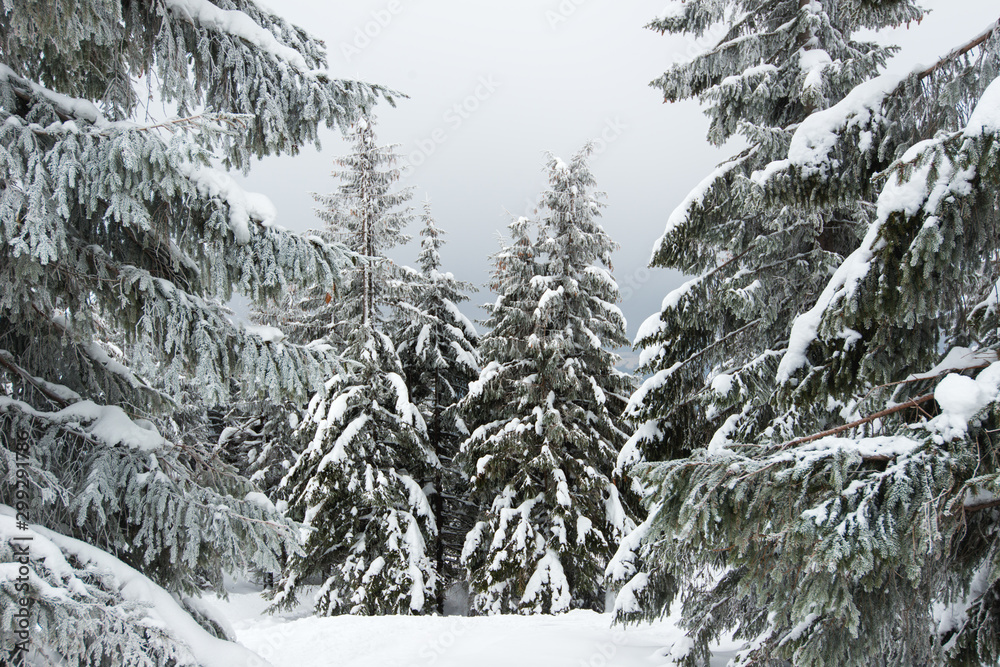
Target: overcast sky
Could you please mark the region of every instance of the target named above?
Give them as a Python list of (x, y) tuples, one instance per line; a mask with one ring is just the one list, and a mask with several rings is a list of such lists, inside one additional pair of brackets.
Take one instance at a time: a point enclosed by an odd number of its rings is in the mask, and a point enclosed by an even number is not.
[[(695, 102), (664, 105), (658, 92), (647, 85), (677, 59), (685, 59), (710, 45), (643, 29), (665, 4), (665, 0), (507, 0), (501, 3), (464, 0), (265, 0), (272, 8), (326, 42), (332, 75), (381, 84), (409, 95), (394, 108), (382, 103), (378, 109), (378, 139), (382, 144), (398, 144), (408, 170), (402, 184), (416, 187), (416, 201), (430, 196), (439, 226), (448, 232), (443, 268), (480, 286), (486, 282), (498, 232), (504, 231), (511, 215), (527, 214), (545, 186), (544, 151), (568, 158), (589, 139), (600, 140), (592, 165), (600, 189), (608, 194), (602, 223), (621, 248), (614, 263), (631, 338), (642, 321), (658, 310), (663, 296), (684, 279), (678, 273), (646, 268), (653, 246), (674, 206), (735, 148), (715, 149), (705, 141), (706, 120)], [(326, 132), (321, 153), (309, 148), (296, 157), (271, 158), (253, 167), (245, 187), (268, 195), (279, 208), (278, 224), (301, 231), (319, 226), (310, 192), (330, 192), (337, 186), (330, 175), (333, 157), (348, 150), (336, 132)], [(925, 7), (941, 8), (921, 24), (888, 36), (905, 47), (894, 69), (910, 69), (915, 62), (928, 62), (983, 29), (1000, 14), (996, 0), (926, 0)], [(414, 263), (416, 252), (412, 247), (398, 251), (393, 258), (402, 263)], [(471, 303), (491, 302), (495, 297), (482, 287)]]

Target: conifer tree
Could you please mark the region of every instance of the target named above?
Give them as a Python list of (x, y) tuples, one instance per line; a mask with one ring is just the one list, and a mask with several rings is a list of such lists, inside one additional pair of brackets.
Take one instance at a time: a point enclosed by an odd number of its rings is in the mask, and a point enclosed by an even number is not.
[(536, 240), (531, 238), (531, 221), (521, 218), (510, 226), (514, 242), (495, 256), (494, 286), (500, 297), (489, 310), (490, 333), (483, 338), (482, 352), (486, 365), (461, 406), (477, 428), (462, 446), (462, 456), (473, 483), (473, 497), (484, 510), (465, 543), (462, 557), (468, 572), (475, 613), (559, 613), (573, 608), (604, 609), (603, 571), (620, 538), (634, 525), (611, 478), (613, 460), (625, 436), (618, 418), (632, 384), (630, 378), (614, 368), (619, 358), (607, 348), (624, 344), (625, 319), (615, 304), (619, 292), (609, 270), (614, 244), (597, 221), (601, 205), (588, 164), (589, 146), (567, 164), (551, 156), (547, 166), (551, 188), (542, 197), (544, 217)]
[[(772, 207), (762, 200), (750, 176), (787, 154), (793, 131), (812, 111), (829, 107), (875, 73), (897, 49), (852, 37), (859, 28), (877, 29), (921, 18), (915, 3), (902, 0), (861, 7), (852, 0), (823, 4), (767, 0), (761, 5), (738, 0), (713, 1), (671, 2), (648, 27), (661, 33), (679, 33), (718, 43), (689, 61), (677, 64), (650, 85), (662, 91), (666, 101), (696, 98), (706, 105), (710, 142), (719, 145), (737, 135), (749, 145), (709, 174), (670, 215), (664, 234), (655, 244), (651, 265), (679, 270), (694, 277), (664, 298), (661, 310), (641, 325), (635, 343), (641, 347), (639, 373), (648, 376), (629, 402), (626, 414), (640, 424), (619, 456), (618, 471), (625, 472), (642, 462), (682, 458), (711, 441), (720, 428), (751, 433), (767, 427), (776, 416), (770, 399), (775, 390), (774, 372), (793, 317), (811, 304), (828, 276), (857, 243), (871, 211), (848, 197), (817, 208), (795, 198)], [(669, 569), (647, 568), (619, 600), (620, 609), (636, 612), (668, 606), (678, 590)], [(633, 577), (640, 566), (636, 554), (623, 551), (609, 574), (621, 582)], [(634, 490), (643, 494), (642, 485), (635, 481)], [(638, 544), (638, 534), (626, 544)]]
[(321, 206), (315, 211), (325, 226), (311, 233), (326, 242), (343, 245), (356, 255), (352, 268), (340, 277), (345, 284), (337, 282), (318, 283), (304, 289), (292, 287), (274, 300), (255, 310), (254, 319), (260, 324), (278, 327), (293, 343), (304, 344), (322, 339), (342, 352), (350, 333), (364, 317), (363, 310), (368, 290), (375, 310), (370, 317), (384, 324), (392, 319), (392, 306), (408, 296), (407, 283), (401, 272), (385, 254), (391, 248), (408, 243), (410, 239), (403, 231), (412, 219), (411, 209), (406, 205), (412, 197), (412, 188), (395, 189), (401, 173), (391, 166), (398, 160), (394, 146), (380, 146), (377, 141), (374, 117), (368, 116), (360, 120), (343, 134), (354, 145), (351, 153), (335, 158), (336, 168), (332, 175), (341, 183), (333, 193), (312, 195)]
[(292, 607), (307, 580), (318, 575), (323, 583), (314, 598), (316, 615), (420, 614), (430, 612), (436, 604), (437, 572), (427, 546), (436, 538), (437, 526), (433, 510), (419, 479), (429, 479), (439, 464), (427, 444), (427, 428), (417, 407), (412, 403), (392, 341), (369, 322), (363, 322), (349, 340), (342, 372), (330, 379), (327, 390), (314, 396), (297, 435), (306, 446), (279, 489), (289, 504), (289, 514), (303, 525), (303, 552), (292, 556), (272, 597), (276, 608)]
[[(206, 587), (220, 590), (223, 572), (278, 567), (278, 555), (291, 543), (290, 524), (244, 479), (214, 457), (209, 443), (185, 432), (204, 408), (234, 398), (307, 396), (332, 372), (326, 355), (299, 346), (280, 345), (232, 322), (222, 304), (236, 291), (261, 301), (290, 283), (333, 282), (345, 258), (334, 245), (274, 228), (274, 210), (264, 198), (244, 192), (228, 176), (209, 167), (213, 157), (230, 167), (247, 167), (252, 157), (291, 152), (316, 139), (319, 126), (349, 124), (383, 93), (377, 88), (328, 78), (323, 44), (249, 0), (182, 0), (42, 2), (5, 2), (0, 10), (0, 655), (29, 664), (226, 665), (261, 664), (255, 655), (215, 637), (225, 633), (190, 601)], [(140, 75), (156, 85), (155, 94), (178, 109), (181, 119), (142, 125), (135, 83)], [(193, 396), (195, 419), (182, 404)]]
[(347, 276), (348, 283), (336, 303), (323, 297), (328, 307), (318, 312), (325, 313), (335, 307), (333, 331), (346, 341), (351, 329), (363, 320), (378, 323), (388, 334), (395, 304), (410, 297), (399, 269), (387, 255), (387, 251), (411, 241), (404, 229), (412, 221), (412, 211), (408, 204), (412, 196), (412, 188), (395, 188), (401, 176), (400, 170), (394, 166), (398, 159), (394, 146), (380, 146), (375, 135), (375, 120), (370, 117), (359, 120), (349, 136), (354, 144), (352, 153), (336, 159), (337, 170), (332, 175), (341, 182), (335, 193), (315, 196), (321, 207), (318, 212), (333, 240), (339, 241), (358, 256), (358, 260)]
[[(1000, 530), (1000, 468), (995, 435), (1000, 387), (996, 332), (998, 147), (1000, 136), (1000, 22), (930, 66), (900, 77), (883, 75), (851, 88), (837, 104), (813, 109), (790, 131), (786, 147), (743, 177), (747, 201), (768, 216), (790, 208), (819, 219), (850, 211), (860, 233), (767, 345), (766, 400), (734, 373), (708, 378), (715, 394), (705, 402), (727, 418), (721, 428), (693, 446), (686, 458), (638, 467), (655, 510), (632, 541), (645, 538), (637, 554), (646, 566), (626, 589), (640, 594), (622, 602), (624, 610), (659, 615), (663, 605), (642, 592), (643, 584), (666, 573), (689, 582), (683, 608), (692, 650), (677, 650), (678, 664), (700, 665), (711, 639), (732, 628), (748, 643), (735, 664), (752, 665), (787, 659), (797, 665), (996, 665), (1000, 659)], [(856, 26), (876, 21), (878, 8), (824, 3), (827, 19), (853, 15)], [(633, 402), (649, 416), (669, 414), (650, 392)], [(699, 208), (689, 217), (707, 226), (709, 213)], [(676, 329), (664, 318), (663, 340)]]
[(432, 549), (441, 583), (438, 590), (438, 612), (444, 612), (444, 595), (449, 584), (465, 578), (459, 559), (465, 536), (472, 525), (473, 516), (467, 496), (468, 481), (455, 461), (460, 444), (469, 434), (458, 412), (456, 403), (467, 393), (469, 383), (477, 378), (479, 373), (478, 354), (479, 335), (471, 321), (462, 314), (458, 304), (468, 300), (465, 292), (474, 289), (471, 284), (457, 281), (452, 273), (441, 272), (440, 248), (444, 245), (443, 232), (435, 225), (429, 201), (424, 204), (421, 250), (418, 258), (419, 272), (407, 281), (416, 286), (413, 303), (400, 303), (397, 307), (399, 342), (397, 347), (414, 402), (420, 409), (427, 427), (428, 445), (440, 462), (433, 483), (434, 493), (430, 496), (439, 531)]
[(293, 606), (305, 581), (317, 575), (324, 581), (314, 600), (317, 615), (356, 614), (419, 614), (431, 611), (437, 602), (438, 574), (427, 547), (437, 539), (437, 523), (423, 483), (433, 478), (440, 464), (429, 444), (425, 420), (411, 398), (395, 346), (385, 330), (396, 301), (401, 297), (401, 272), (381, 253), (407, 238), (402, 231), (409, 209), (397, 210), (409, 197), (409, 192), (391, 190), (399, 175), (391, 149), (377, 146), (371, 121), (362, 119), (354, 126), (355, 152), (337, 161), (346, 168), (337, 174), (343, 182), (337, 194), (323, 200), (338, 213), (335, 231), (357, 260), (341, 290), (337, 319), (324, 340), (336, 345), (343, 340), (342, 367), (313, 398), (295, 435), (302, 453), (278, 489), (288, 503), (290, 515), (303, 524), (303, 551), (291, 558), (273, 595), (275, 609)]

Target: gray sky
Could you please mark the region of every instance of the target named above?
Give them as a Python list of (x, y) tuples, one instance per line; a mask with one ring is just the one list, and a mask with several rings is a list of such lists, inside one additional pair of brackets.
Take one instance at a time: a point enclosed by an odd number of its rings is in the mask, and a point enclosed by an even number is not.
[[(672, 210), (734, 147), (714, 148), (705, 141), (707, 122), (694, 101), (664, 105), (658, 92), (647, 85), (677, 59), (684, 59), (709, 46), (680, 36), (661, 36), (642, 27), (663, 9), (664, 0), (507, 0), (501, 3), (460, 0), (355, 0), (318, 3), (314, 0), (263, 0), (275, 10), (327, 42), (331, 75), (378, 83), (410, 95), (395, 107), (379, 105), (379, 143), (397, 144), (408, 168), (403, 184), (416, 186), (415, 200), (430, 196), (438, 224), (448, 232), (443, 269), (481, 286), (487, 281), (489, 255), (497, 249), (497, 233), (505, 229), (511, 215), (526, 214), (545, 186), (544, 150), (567, 158), (590, 139), (600, 139), (592, 165), (600, 189), (608, 194), (602, 224), (621, 247), (614, 264), (631, 338), (642, 321), (658, 310), (663, 296), (683, 280), (678, 273), (646, 268), (653, 246)], [(333, 157), (348, 151), (337, 132), (326, 132), (321, 154), (309, 147), (297, 157), (270, 158), (255, 166), (244, 185), (269, 196), (279, 208), (278, 224), (299, 231), (319, 226), (310, 192), (330, 192), (337, 186), (330, 175)], [(926, 0), (925, 6), (941, 9), (923, 22), (887, 37), (905, 46), (895, 69), (930, 61), (981, 30), (1000, 15), (995, 0)], [(413, 264), (417, 251), (412, 246), (394, 253), (396, 261)], [(476, 306), (494, 299), (483, 287), (471, 300)]]

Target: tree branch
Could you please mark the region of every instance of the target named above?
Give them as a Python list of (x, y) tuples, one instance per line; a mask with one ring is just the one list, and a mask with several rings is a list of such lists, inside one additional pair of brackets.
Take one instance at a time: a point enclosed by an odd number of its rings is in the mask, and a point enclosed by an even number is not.
[(811, 442), (829, 436), (838, 434), (887, 416), (900, 412), (906, 409), (918, 406), (929, 401), (934, 400), (935, 396), (931, 393), (908, 401), (895, 407), (886, 409), (859, 420), (819, 433), (794, 440), (783, 446), (786, 447), (791, 447)]
[(35, 388), (53, 403), (62, 408), (67, 408), (70, 404), (67, 400), (50, 389), (47, 383), (35, 377), (30, 374), (16, 363), (13, 355), (6, 350), (0, 350), (0, 366), (13, 373)]
[(972, 513), (991, 508), (996, 507), (1000, 507), (1000, 499), (996, 500), (974, 505), (964, 507), (964, 511), (968, 513)]
[(955, 49), (940, 59), (933, 65), (917, 73), (917, 78), (922, 79), (926, 78), (950, 62), (966, 54), (984, 43), (1000, 29), (1000, 20), (998, 20), (977, 37), (964, 45)]

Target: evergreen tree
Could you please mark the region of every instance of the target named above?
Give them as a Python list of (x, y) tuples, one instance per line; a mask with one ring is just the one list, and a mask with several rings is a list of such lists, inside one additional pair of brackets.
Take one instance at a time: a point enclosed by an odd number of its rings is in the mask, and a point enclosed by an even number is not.
[(358, 260), (340, 291), (339, 320), (331, 327), (325, 341), (344, 341), (342, 368), (312, 400), (296, 436), (302, 453), (278, 489), (287, 500), (291, 516), (303, 523), (303, 551), (291, 558), (273, 595), (275, 609), (293, 606), (305, 581), (318, 575), (324, 582), (316, 596), (316, 614), (417, 614), (429, 612), (437, 602), (438, 576), (433, 558), (427, 552), (428, 544), (437, 539), (437, 523), (422, 482), (432, 480), (440, 464), (428, 442), (426, 423), (411, 399), (396, 348), (384, 329), (400, 296), (401, 272), (381, 253), (407, 238), (401, 233), (409, 212), (397, 210), (409, 197), (409, 191), (392, 192), (392, 185), (400, 178), (393, 152), (376, 144), (371, 122), (362, 119), (354, 126), (355, 152), (337, 161), (346, 168), (337, 174), (344, 181), (337, 194), (323, 199), (331, 209), (345, 214), (336, 219), (341, 239)]
[[(638, 555), (662, 578), (664, 571), (690, 582), (683, 609), (693, 651), (678, 651), (679, 664), (702, 664), (709, 640), (732, 628), (749, 643), (735, 664), (748, 665), (783, 659), (798, 665), (996, 665), (1000, 659), (1000, 469), (996, 438), (1000, 368), (997, 362), (997, 158), (1000, 147), (1000, 35), (996, 24), (931, 66), (900, 77), (884, 75), (852, 88), (838, 104), (814, 109), (790, 131), (787, 147), (744, 179), (747, 202), (768, 216), (789, 208), (822, 219), (839, 211), (854, 211), (860, 234), (783, 325), (783, 332), (758, 353), (769, 357), (766, 401), (736, 375), (713, 380), (709, 407), (729, 410), (725, 424), (682, 459), (639, 467), (654, 507)], [(857, 26), (876, 21), (878, 8), (824, 2), (830, 18), (853, 15)], [(623, 601), (623, 610), (659, 614), (663, 606), (642, 594)], [(647, 393), (634, 403), (648, 415), (667, 414)], [(651, 572), (639, 572), (628, 589), (641, 591)], [(768, 413), (746, 405), (766, 403)]]
[(510, 226), (514, 242), (495, 256), (494, 288), (500, 293), (487, 322), (493, 330), (483, 339), (482, 354), (487, 364), (461, 405), (477, 428), (462, 446), (462, 456), (473, 482), (473, 497), (484, 510), (468, 537), (463, 551), (476, 613), (558, 613), (573, 608), (604, 609), (603, 570), (621, 537), (634, 525), (611, 478), (613, 460), (625, 436), (618, 418), (632, 382), (613, 367), (619, 358), (606, 348), (624, 344), (625, 320), (616, 305), (618, 289), (608, 269), (614, 244), (596, 221), (601, 206), (588, 165), (589, 147), (567, 164), (551, 156), (548, 165), (550, 187), (541, 200), (546, 214), (536, 241), (530, 238), (531, 221), (521, 218)]
[(328, 389), (314, 396), (297, 436), (306, 447), (280, 487), (288, 502), (290, 515), (303, 524), (303, 551), (292, 556), (272, 596), (275, 608), (292, 608), (304, 583), (318, 576), (323, 583), (314, 598), (316, 615), (356, 614), (360, 615), (429, 613), (435, 606), (438, 582), (434, 561), (427, 544), (436, 539), (437, 529), (434, 513), (423, 486), (416, 480), (429, 479), (439, 464), (427, 444), (427, 430), (418, 408), (411, 401), (392, 341), (370, 323), (363, 323), (348, 342), (343, 371), (328, 382)]
[(424, 204), (421, 250), (417, 261), (421, 271), (408, 281), (417, 286), (414, 303), (399, 303), (396, 316), (400, 319), (398, 350), (414, 403), (419, 406), (427, 427), (429, 446), (440, 462), (433, 483), (434, 491), (431, 500), (439, 531), (433, 551), (441, 583), (438, 590), (438, 611), (443, 612), (444, 596), (448, 584), (465, 578), (459, 559), (465, 535), (472, 526), (473, 514), (467, 496), (467, 479), (454, 461), (461, 443), (469, 434), (457, 410), (457, 403), (467, 393), (469, 383), (479, 377), (478, 352), (479, 336), (472, 322), (461, 313), (458, 305), (469, 299), (464, 293), (474, 288), (469, 284), (457, 281), (452, 274), (441, 272), (440, 248), (444, 245), (443, 232), (435, 225), (429, 201)]
[(342, 352), (351, 333), (365, 316), (363, 310), (369, 298), (376, 311), (367, 315), (385, 326), (392, 320), (392, 307), (408, 295), (406, 278), (385, 254), (391, 248), (408, 243), (410, 239), (403, 231), (412, 219), (411, 209), (405, 206), (412, 196), (412, 188), (394, 189), (401, 172), (392, 166), (398, 159), (394, 146), (380, 146), (375, 135), (375, 119), (369, 116), (358, 121), (344, 135), (354, 145), (351, 153), (336, 158), (333, 177), (341, 182), (335, 193), (312, 195), (321, 206), (316, 212), (325, 227), (312, 233), (324, 242), (342, 244), (355, 254), (353, 265), (342, 278), (344, 285), (333, 281), (315, 284), (305, 289), (293, 287), (254, 312), (254, 318), (258, 323), (279, 328), (294, 343), (305, 344), (322, 339)]
[(388, 334), (394, 306), (409, 297), (399, 269), (387, 256), (387, 251), (410, 241), (404, 230), (412, 218), (412, 211), (407, 205), (412, 196), (412, 188), (395, 188), (401, 176), (400, 170), (394, 166), (399, 156), (394, 152), (395, 146), (381, 146), (377, 144), (374, 119), (370, 117), (358, 120), (351, 132), (355, 150), (335, 160), (338, 168), (332, 175), (342, 182), (335, 193), (315, 197), (322, 207), (318, 212), (332, 238), (342, 243), (359, 257), (347, 277), (348, 282), (336, 303), (323, 297), (323, 301), (328, 307), (319, 311), (323, 314), (334, 311), (333, 332), (345, 341), (359, 322), (368, 321), (378, 323)]
[[(226, 175), (210, 169), (211, 157), (233, 167), (246, 167), (253, 156), (292, 152), (317, 137), (318, 126), (350, 123), (383, 93), (369, 86), (329, 79), (322, 44), (249, 0), (54, 1), (4, 2), (0, 19), (0, 632), (0, 655), (26, 664), (219, 665), (261, 664), (254, 655), (212, 636), (225, 634), (190, 601), (206, 587), (221, 590), (222, 572), (279, 567), (278, 556), (291, 543), (289, 523), (245, 480), (214, 457), (201, 429), (185, 434), (206, 405), (229, 401), (234, 381), (238, 398), (306, 396), (332, 371), (326, 354), (276, 343), (233, 323), (222, 305), (236, 290), (261, 301), (289, 283), (333, 282), (345, 260), (337, 247), (284, 232), (272, 226), (273, 210), (264, 198), (244, 192)], [(175, 105), (183, 119), (140, 125), (134, 84), (140, 75), (157, 84), (158, 97)]]
[[(664, 298), (661, 311), (641, 325), (635, 342), (641, 347), (639, 372), (647, 377), (629, 403), (626, 414), (640, 424), (619, 456), (618, 470), (625, 473), (644, 461), (680, 459), (711, 442), (717, 432), (750, 438), (777, 418), (771, 398), (776, 390), (774, 373), (794, 316), (812, 304), (830, 274), (857, 243), (871, 214), (869, 207), (847, 196), (818, 207), (793, 196), (780, 203), (763, 201), (751, 176), (787, 155), (794, 130), (811, 112), (834, 105), (856, 86), (875, 75), (897, 49), (852, 37), (858, 28), (877, 29), (921, 18), (920, 10), (910, 0), (896, 0), (874, 4), (843, 0), (828, 3), (731, 0), (674, 2), (648, 27), (662, 33), (678, 33), (719, 42), (687, 62), (677, 64), (651, 84), (670, 102), (694, 97), (707, 106), (709, 141), (718, 146), (737, 135), (749, 145), (709, 174), (670, 215), (665, 232), (655, 245), (651, 264), (695, 276)], [(614, 563), (612, 578), (623, 582), (644, 570), (624, 591), (618, 606), (628, 613), (667, 607), (679, 590), (670, 568), (642, 567), (636, 554), (626, 549)], [(821, 425), (832, 415), (822, 409), (810, 412)], [(626, 545), (637, 545), (646, 525)], [(632, 487), (641, 495), (645, 490), (637, 480)]]

